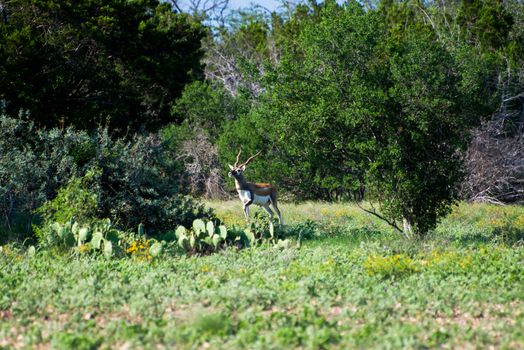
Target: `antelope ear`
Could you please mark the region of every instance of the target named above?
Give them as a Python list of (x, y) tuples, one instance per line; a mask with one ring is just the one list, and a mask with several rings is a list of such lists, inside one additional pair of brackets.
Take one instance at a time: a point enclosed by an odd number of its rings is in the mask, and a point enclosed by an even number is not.
[(244, 172), (246, 168), (246, 165), (244, 165), (239, 169), (243, 172)]
[(232, 165), (228, 164), (229, 168), (232, 170), (234, 170), (234, 167)]

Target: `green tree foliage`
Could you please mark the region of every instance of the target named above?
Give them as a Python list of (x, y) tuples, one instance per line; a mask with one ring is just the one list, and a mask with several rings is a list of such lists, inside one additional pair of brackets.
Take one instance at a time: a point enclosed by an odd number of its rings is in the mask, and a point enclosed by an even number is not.
[(144, 128), (154, 129), (171, 121), (170, 110), (173, 103), (187, 83), (202, 76), (202, 67), (200, 63), (202, 53), (200, 42), (207, 32), (201, 24), (188, 15), (175, 13), (170, 4), (156, 0), (127, 1), (123, 0), (62, 1), (48, 0), (9, 0), (1, 2), (0, 11), (0, 100), (4, 101), (6, 113), (16, 118), (21, 110), (27, 111), (38, 125), (54, 126), (63, 125), (91, 129), (101, 125), (107, 125), (122, 132)]
[(425, 33), (418, 31), (408, 33), (401, 45), (392, 50), (390, 64), (390, 87), (388, 93), (390, 104), (383, 127), (379, 132), (377, 157), (368, 173), (372, 190), (383, 206), (383, 211), (389, 217), (395, 220), (403, 217), (407, 230), (411, 226), (416, 233), (422, 234), (435, 227), (438, 219), (449, 211), (450, 206), (457, 197), (457, 187), (463, 177), (459, 150), (463, 150), (467, 145), (467, 131), (477, 122), (469, 99), (460, 93), (458, 88), (460, 75), (455, 71), (452, 58), (434, 38), (431, 32)]
[(460, 2), (457, 15), (457, 19), (464, 36), (468, 39), (478, 41), (484, 50), (496, 50), (506, 46), (510, 39), (509, 34), (513, 24), (513, 18), (501, 0), (466, 0)]
[(214, 138), (218, 137), (226, 120), (234, 118), (239, 108), (238, 99), (234, 98), (229, 94), (220, 86), (213, 86), (207, 82), (197, 81), (186, 86), (180, 98), (177, 100), (172, 109), (173, 118), (181, 124), (184, 124), (184, 128), (195, 129), (199, 129), (209, 133), (210, 137)]
[[(377, 15), (367, 15), (359, 8), (355, 6), (347, 12), (335, 5), (330, 5), (318, 21), (305, 21), (298, 39), (282, 58), (280, 65), (270, 78), (271, 92), (263, 97), (261, 106), (229, 127), (222, 138), (220, 148), (225, 159), (232, 160), (238, 147), (243, 144), (249, 150), (262, 149), (264, 156), (249, 166), (254, 178), (276, 181), (299, 197), (331, 199), (348, 194), (347, 190), (359, 186), (355, 181), (361, 174), (355, 173), (357, 158), (351, 156), (355, 151), (347, 152), (348, 144), (364, 136), (352, 119), (365, 119), (367, 114), (376, 115), (384, 108), (384, 98), (375, 83), (380, 77), (380, 66), (372, 55), (379, 36)], [(366, 106), (361, 103), (362, 98), (370, 99)]]
[(456, 188), (461, 176), (461, 164), (457, 152), (466, 146), (466, 132), (475, 122), (471, 100), (461, 90), (461, 76), (453, 58), (437, 40), (432, 29), (420, 23), (406, 28), (402, 35), (389, 31), (378, 11), (366, 11), (354, 1), (342, 7), (332, 4), (322, 8), (320, 22), (304, 24), (296, 43), (302, 54), (284, 55), (269, 81), (267, 94), (260, 99), (262, 104), (227, 128), (219, 144), (224, 158), (234, 159), (233, 154), (241, 143), (249, 150), (263, 149), (267, 156), (251, 166), (255, 179), (263, 172), (301, 197), (332, 198), (345, 196), (365, 185), (371, 200), (378, 201), (380, 208), (370, 210), (401, 230), (425, 234), (436, 225), (438, 218), (447, 212), (456, 197)]

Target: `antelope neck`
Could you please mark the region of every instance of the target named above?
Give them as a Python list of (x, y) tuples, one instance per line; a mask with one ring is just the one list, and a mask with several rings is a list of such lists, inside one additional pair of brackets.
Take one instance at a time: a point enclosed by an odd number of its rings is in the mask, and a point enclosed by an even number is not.
[(242, 174), (240, 174), (235, 176), (234, 175), (235, 181), (235, 183), (237, 191), (240, 190), (249, 190), (249, 187), (247, 182), (244, 178)]

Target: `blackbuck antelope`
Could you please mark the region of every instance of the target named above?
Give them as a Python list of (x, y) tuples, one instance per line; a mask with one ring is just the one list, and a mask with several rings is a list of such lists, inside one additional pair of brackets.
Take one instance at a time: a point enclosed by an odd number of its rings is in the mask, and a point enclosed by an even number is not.
[(228, 164), (231, 170), (228, 174), (230, 177), (234, 177), (237, 192), (243, 204), (243, 208), (247, 223), (249, 223), (249, 208), (251, 204), (262, 206), (269, 215), (272, 220), (273, 216), (273, 212), (270, 207), (270, 204), (277, 214), (280, 224), (283, 225), (281, 214), (278, 208), (277, 201), (277, 189), (268, 183), (250, 183), (246, 181), (243, 175), (247, 165), (257, 156), (262, 152), (260, 152), (248, 158), (247, 161), (239, 165), (241, 150), (239, 150), (234, 166)]

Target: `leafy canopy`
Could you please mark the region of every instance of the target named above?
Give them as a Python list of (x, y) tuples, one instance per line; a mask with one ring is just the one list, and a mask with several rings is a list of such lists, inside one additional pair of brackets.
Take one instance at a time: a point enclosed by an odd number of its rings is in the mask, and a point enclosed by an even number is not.
[(403, 232), (423, 234), (434, 228), (439, 218), (447, 212), (457, 196), (457, 185), (461, 178), (461, 162), (457, 153), (466, 145), (466, 132), (476, 121), (473, 101), (463, 88), (460, 67), (444, 46), (437, 41), (433, 29), (423, 23), (413, 22), (400, 33), (389, 30), (379, 10), (366, 11), (355, 1), (341, 6), (331, 2), (321, 8), (317, 21), (306, 21), (288, 50), (284, 49), (280, 63), (269, 76), (265, 92), (256, 108), (227, 127), (220, 141), (223, 158), (234, 159), (234, 153), (240, 144), (251, 150), (263, 150), (266, 157), (251, 165), (252, 175), (255, 179), (262, 174), (278, 182), (302, 198), (336, 198), (352, 196), (365, 186), (369, 200), (379, 203), (379, 207), (367, 209)]
[(28, 111), (32, 119), (40, 125), (53, 126), (71, 125), (84, 129), (91, 129), (101, 125), (107, 125), (122, 132), (129, 130), (155, 129), (171, 120), (170, 109), (186, 84), (201, 76), (201, 40), (206, 34), (205, 28), (196, 20), (186, 14), (177, 14), (169, 3), (156, 0), (142, 0), (134, 1), (118, 0), (104, 1), (11, 0), (2, 2), (0, 21), (0, 101), (4, 101), (6, 113), (16, 118), (21, 110)]

